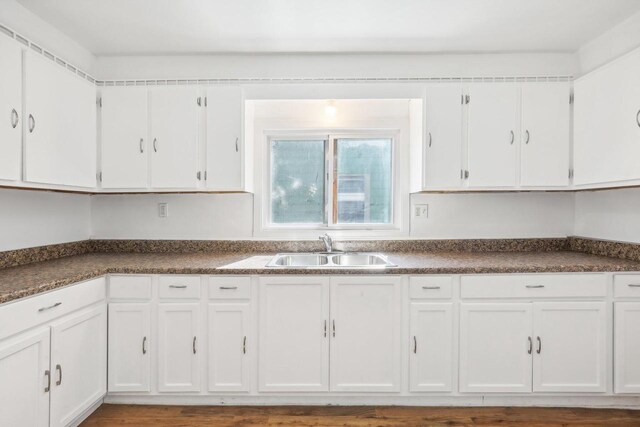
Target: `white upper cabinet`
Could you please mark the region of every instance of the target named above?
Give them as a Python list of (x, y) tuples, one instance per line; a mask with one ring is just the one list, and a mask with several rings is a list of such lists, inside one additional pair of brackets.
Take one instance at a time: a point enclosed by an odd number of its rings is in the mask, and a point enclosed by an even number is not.
[(259, 391), (329, 391), (329, 279), (325, 277), (288, 277), (260, 278), (259, 311)]
[(460, 392), (532, 392), (532, 305), (528, 303), (463, 303), (460, 307)]
[(102, 101), (101, 114), (101, 156), (102, 188), (148, 188), (149, 142), (148, 137), (148, 89), (136, 87), (104, 87), (101, 94)]
[(604, 302), (554, 302), (552, 303), (534, 303), (534, 327), (535, 335), (533, 375), (533, 392), (606, 392), (606, 350), (608, 343), (606, 329), (606, 311)]
[(213, 190), (229, 191), (238, 190), (243, 190), (245, 169), (243, 160), (245, 156), (242, 126), (243, 128), (243, 94), (240, 86), (212, 86), (207, 89), (207, 113), (206, 117), (207, 129), (207, 188)]
[(569, 184), (570, 124), (570, 89), (568, 83), (529, 83), (522, 86), (522, 108), (520, 182), (521, 186), (538, 186), (542, 187), (565, 186)]
[(401, 287), (400, 277), (368, 277), (336, 277), (332, 279), (331, 292), (331, 374), (331, 391), (399, 391), (400, 383)]
[(25, 181), (36, 183), (88, 187), (96, 187), (96, 89), (94, 85), (84, 80), (42, 55), (31, 52), (25, 52), (25, 85), (27, 117), (24, 118), (26, 127), (25, 156)]
[(0, 74), (0, 180), (21, 180), (22, 138), (22, 50), (19, 44), (4, 36), (0, 36)]
[(198, 160), (198, 117), (199, 109), (198, 102), (199, 92), (196, 87), (158, 87), (150, 90), (150, 105), (151, 129), (149, 150), (151, 150), (151, 187), (156, 189), (189, 188), (197, 187)]
[(518, 85), (509, 83), (479, 83), (469, 85), (468, 133), (468, 165), (469, 177), (468, 182), (470, 187), (513, 187), (517, 185), (517, 160), (519, 139), (519, 115), (520, 91)]
[(21, 334), (9, 340), (3, 341), (0, 346), (0, 397), (2, 404), (0, 412), (0, 426), (22, 426), (49, 427), (49, 393), (51, 385), (51, 373), (49, 365), (50, 339), (50, 330), (48, 326), (37, 330)]
[(628, 181), (640, 179), (640, 165), (637, 160), (640, 156), (640, 48), (628, 55), (593, 72), (575, 81), (574, 132), (574, 184), (578, 185)]
[(426, 127), (424, 143), (423, 188), (456, 188), (462, 185), (461, 171), (462, 167), (463, 131), (463, 106), (462, 102), (463, 89), (461, 85), (438, 84), (427, 86), (425, 105)]

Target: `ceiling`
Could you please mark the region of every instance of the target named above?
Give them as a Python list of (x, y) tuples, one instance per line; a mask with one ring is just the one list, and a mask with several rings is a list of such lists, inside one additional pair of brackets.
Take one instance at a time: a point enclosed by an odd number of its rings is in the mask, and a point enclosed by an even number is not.
[(574, 52), (583, 44), (640, 10), (640, 0), (54, 0), (17, 0), (21, 4), (77, 41), (96, 55), (221, 53), (232, 52), (391, 52), (395, 53), (436, 52)]

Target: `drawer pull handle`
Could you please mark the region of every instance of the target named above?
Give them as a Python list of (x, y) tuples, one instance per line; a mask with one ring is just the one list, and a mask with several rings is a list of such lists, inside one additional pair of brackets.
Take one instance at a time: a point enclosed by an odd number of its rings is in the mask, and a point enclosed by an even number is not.
[(439, 286), (422, 286), (422, 289), (427, 290), (438, 290), (442, 288)]
[(243, 338), (243, 354), (246, 354), (246, 344), (247, 338), (245, 335)]
[(169, 285), (170, 288), (179, 289), (184, 289), (188, 287), (185, 285)]
[(14, 109), (12, 109), (11, 114), (11, 123), (12, 129), (15, 129), (17, 126), (19, 121), (19, 117), (17, 111)]
[(236, 290), (237, 288), (237, 286), (220, 286), (219, 289), (224, 290)]
[(196, 339), (197, 339), (194, 335), (193, 340), (192, 348), (193, 350), (193, 354), (195, 355), (197, 351), (196, 348)]
[(147, 342), (147, 336), (143, 337), (142, 346), (142, 354), (146, 354), (147, 352), (146, 344)]
[(50, 391), (51, 381), (51, 375), (50, 370), (46, 370), (45, 373), (45, 375), (47, 379), (46, 386), (44, 389), (44, 391), (45, 393)]
[(324, 320), (324, 328), (323, 333), (324, 331), (324, 336), (326, 339), (327, 335), (327, 320)]
[(336, 330), (335, 319), (333, 319), (332, 324), (332, 334), (334, 338), (336, 335)]
[(628, 284), (629, 287), (636, 288), (640, 288), (640, 284), (635, 284), (635, 283), (633, 284)]
[(417, 352), (417, 338), (415, 335), (413, 338), (414, 344), (414, 346), (413, 351), (415, 355)]
[(538, 355), (539, 353), (540, 355), (542, 348), (541, 338), (538, 335), (537, 340), (538, 346), (536, 351)]
[(532, 338), (529, 335), (528, 340), (528, 353), (529, 355), (532, 354), (533, 346)]
[(62, 384), (63, 375), (62, 373), (62, 369), (60, 364), (57, 364), (56, 367), (57, 372), (58, 370), (59, 376), (59, 377), (57, 381), (56, 380), (56, 385), (59, 386)]
[(62, 302), (58, 302), (52, 305), (47, 307), (43, 307), (38, 309), (38, 312), (43, 312), (52, 309), (61, 305), (62, 305)]
[(543, 288), (546, 286), (542, 285), (526, 285), (526, 288), (533, 289), (539, 288)]

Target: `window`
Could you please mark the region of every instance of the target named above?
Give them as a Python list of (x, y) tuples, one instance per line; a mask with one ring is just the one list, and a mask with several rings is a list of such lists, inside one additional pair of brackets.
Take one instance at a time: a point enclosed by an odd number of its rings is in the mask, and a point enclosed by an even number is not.
[(270, 225), (274, 227), (322, 227), (345, 228), (363, 226), (390, 226), (393, 222), (393, 137), (336, 137), (328, 136), (323, 138), (313, 137), (291, 137), (283, 138), (273, 137), (269, 139), (270, 163)]

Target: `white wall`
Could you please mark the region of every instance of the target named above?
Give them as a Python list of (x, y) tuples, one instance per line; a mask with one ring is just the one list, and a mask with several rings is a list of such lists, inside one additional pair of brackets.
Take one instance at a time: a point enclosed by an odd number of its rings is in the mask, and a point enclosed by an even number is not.
[(25, 8), (14, 0), (0, 0), (0, 23), (73, 65), (90, 74), (95, 75), (96, 67), (96, 59), (94, 55), (75, 41)]
[(577, 53), (580, 70), (579, 75), (584, 74), (640, 46), (640, 12), (630, 16), (623, 22), (582, 46)]
[(428, 54), (241, 54), (174, 56), (101, 56), (97, 60), (98, 78), (104, 80), (141, 79), (206, 78), (268, 78), (353, 77), (395, 77), (504, 76), (573, 75), (577, 70), (576, 55), (559, 53), (541, 54), (464, 54), (450, 55)]
[(640, 188), (625, 189), (577, 193), (575, 197), (575, 225), (574, 234), (579, 236), (622, 241), (640, 243)]
[[(252, 194), (200, 194), (196, 195), (98, 195), (91, 198), (93, 238), (100, 239), (242, 239), (252, 239), (253, 199)], [(429, 203), (429, 217), (425, 220), (412, 218), (410, 238), (429, 239), (563, 237), (573, 233), (573, 195), (569, 193), (508, 193), (504, 194), (418, 194), (412, 196), (412, 204)], [(166, 201), (169, 205), (169, 218), (158, 218), (157, 205)]]
[(563, 237), (573, 234), (573, 193), (465, 193), (463, 194), (413, 194), (411, 200), (412, 206), (419, 204), (428, 204), (428, 218), (417, 218), (412, 215), (411, 230), (411, 238), (438, 239), (498, 238)]
[[(250, 239), (252, 235), (253, 213), (253, 196), (249, 194), (176, 194), (172, 195), (96, 195), (91, 198), (92, 237), (96, 239), (174, 239), (205, 240)], [(168, 203), (168, 217), (162, 219), (158, 215), (158, 203)]]
[(0, 189), (0, 251), (11, 250), (60, 243), (89, 239), (91, 232), (90, 205), (90, 196), (87, 195), (34, 191)]

